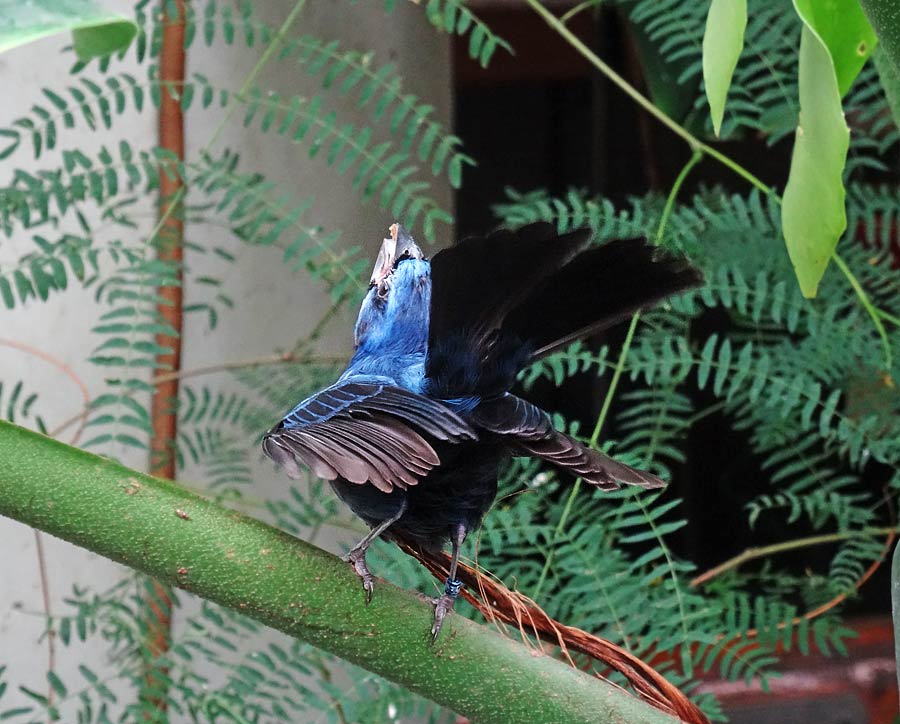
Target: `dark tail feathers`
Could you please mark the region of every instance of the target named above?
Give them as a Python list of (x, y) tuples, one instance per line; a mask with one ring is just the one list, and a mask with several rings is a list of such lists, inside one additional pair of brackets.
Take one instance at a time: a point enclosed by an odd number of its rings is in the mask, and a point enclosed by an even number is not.
[(703, 284), (702, 275), (684, 259), (652, 245), (642, 238), (615, 241), (586, 250), (548, 277), (507, 316), (502, 326), (503, 330), (527, 341), (532, 347), (532, 358), (537, 359), (560, 349), (576, 340), (610, 327), (638, 311), (650, 308), (670, 296)]
[(425, 369), (435, 395), (446, 398), (474, 394), (499, 394), (509, 389), (522, 366), (652, 306), (667, 297), (702, 284), (702, 275), (685, 260), (640, 239), (621, 240), (586, 249), (591, 233), (583, 229), (560, 236), (550, 224), (537, 223), (512, 232), (503, 230), (487, 237), (468, 239), (438, 253), (432, 261), (432, 293), (428, 358)]

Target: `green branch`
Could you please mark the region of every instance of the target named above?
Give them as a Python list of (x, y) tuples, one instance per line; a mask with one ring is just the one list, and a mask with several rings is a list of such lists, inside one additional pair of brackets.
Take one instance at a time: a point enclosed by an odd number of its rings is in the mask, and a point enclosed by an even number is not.
[(362, 589), (349, 566), (336, 557), (254, 519), (215, 504), (175, 485), (5, 422), (0, 422), (0, 514), (15, 519), (243, 614), (381, 675), (469, 718), (485, 723), (575, 722), (673, 724), (677, 721), (612, 685), (458, 616), (450, 616), (436, 645), (428, 643), (433, 608), (426, 600), (386, 583), (380, 584), (371, 605), (365, 607)]

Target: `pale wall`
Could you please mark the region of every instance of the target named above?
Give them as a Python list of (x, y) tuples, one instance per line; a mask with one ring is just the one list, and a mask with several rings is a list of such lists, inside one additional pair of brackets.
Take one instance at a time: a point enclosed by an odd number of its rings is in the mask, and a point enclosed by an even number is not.
[[(236, 247), (239, 259), (229, 267), (216, 266), (238, 307), (220, 319), (219, 328), (211, 334), (200, 317), (188, 318), (184, 341), (184, 368), (268, 354), (274, 349), (288, 347), (309, 329), (328, 300), (321, 288), (284, 268), (278, 251)], [(437, 106), (439, 118), (449, 122), (451, 104), (449, 42), (429, 28), (422, 8), (402, 1), (393, 15), (385, 15), (379, 1), (357, 3), (311, 0), (293, 31), (340, 39), (344, 48), (374, 49), (377, 64), (393, 61), (407, 81), (407, 89)], [(328, 229), (342, 229), (344, 243), (360, 243), (374, 252), (392, 218), (372, 203), (363, 204), (350, 186), (352, 174), (340, 179), (319, 156), (310, 162), (304, 149), (231, 123), (219, 143), (241, 151), (244, 170), (260, 170), (299, 199), (312, 194), (318, 199), (307, 219)], [(11, 690), (22, 684), (46, 692), (47, 646), (38, 641), (43, 629), (43, 604), (33, 530), (0, 518), (0, 666), (7, 664)], [(90, 292), (73, 287), (43, 303), (32, 302), (11, 312), (0, 311), (0, 338), (20, 341), (49, 354), (70, 367), (95, 395), (102, 390), (102, 371), (85, 361), (96, 342), (89, 332), (100, 313)], [(68, 61), (58, 54), (67, 39), (59, 38), (39, 42), (0, 56), (0, 83), (4, 96), (0, 125), (5, 125), (39, 99), (39, 87), (57, 87), (67, 82)], [(73, 414), (81, 404), (77, 388), (52, 365), (0, 345), (0, 381), (24, 379), (29, 389), (40, 392), (40, 410), (50, 427)], [(119, 579), (119, 567), (63, 542), (44, 536), (52, 611), (63, 611), (62, 600), (76, 583), (100, 591)], [(116, 119), (112, 132), (61, 131), (58, 148), (80, 148), (89, 153), (103, 143), (114, 148), (122, 138), (139, 148), (155, 137), (155, 115), (129, 113)], [(210, 51), (198, 45), (189, 63), (218, 83), (235, 90), (261, 53), (240, 44)], [(272, 64), (262, 74), (259, 85), (285, 92), (316, 92), (318, 81), (296, 71), (293, 66)], [(96, 670), (104, 672), (102, 641), (68, 650), (58, 645), (57, 668), (63, 679), (77, 682), (76, 666), (84, 659)], [(205, 144), (220, 115), (191, 111), (187, 124), (188, 156)], [(351, 319), (346, 317), (331, 326), (321, 346), (327, 353), (346, 352), (351, 342)], [(257, 495), (278, 495), (285, 483), (266, 464), (256, 465)], [(280, 23), (293, 3), (280, 0), (259, 4), (259, 11), (273, 26)], [(0, 240), (0, 265), (31, 244), (27, 237)], [(0, 165), (0, 175), (7, 180), (13, 167), (36, 168), (29, 152), (24, 150)], [(218, 227), (188, 228), (188, 238), (205, 241), (224, 232)], [(29, 701), (15, 690), (0, 699), (0, 710)], [(453, 200), (448, 185), (438, 182), (433, 194), (449, 209)], [(344, 102), (344, 118), (360, 125), (365, 116)], [(54, 167), (59, 157), (48, 153), (40, 162), (43, 167)], [(146, 199), (147, 224), (152, 221), (154, 199)], [(123, 454), (130, 464), (144, 466), (141, 456)], [(108, 4), (129, 14), (130, 3), (113, 2)]]

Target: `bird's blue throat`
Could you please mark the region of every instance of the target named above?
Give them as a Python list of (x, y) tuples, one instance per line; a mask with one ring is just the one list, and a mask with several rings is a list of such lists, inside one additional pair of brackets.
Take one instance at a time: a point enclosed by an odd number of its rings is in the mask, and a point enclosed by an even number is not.
[(424, 355), (427, 348), (431, 294), (430, 264), (427, 260), (407, 259), (399, 263), (391, 276), (390, 289), (386, 299), (379, 296), (378, 288), (370, 289), (363, 302), (356, 328), (357, 346), (353, 361), (357, 361), (370, 356), (389, 356)]

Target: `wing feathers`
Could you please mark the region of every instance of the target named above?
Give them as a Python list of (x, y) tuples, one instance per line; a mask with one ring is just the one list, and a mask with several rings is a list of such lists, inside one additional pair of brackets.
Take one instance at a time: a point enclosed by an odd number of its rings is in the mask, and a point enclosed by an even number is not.
[(527, 455), (541, 458), (580, 477), (590, 484), (605, 490), (618, 489), (623, 484), (652, 488), (664, 487), (665, 482), (651, 474), (620, 463), (553, 428), (549, 416), (536, 406), (511, 394), (506, 395), (483, 402), (473, 411), (473, 422), (479, 427), (510, 439), (516, 449)]
[(263, 442), (264, 452), (283, 467), (291, 477), (300, 477), (299, 459), (319, 477), (330, 480), (340, 477), (357, 484), (370, 483), (385, 492), (414, 485), (441, 461), (426, 437), (453, 442), (476, 439), (476, 434), (469, 424), (444, 404), (401, 388), (377, 382), (344, 381), (303, 401), (266, 435)]

